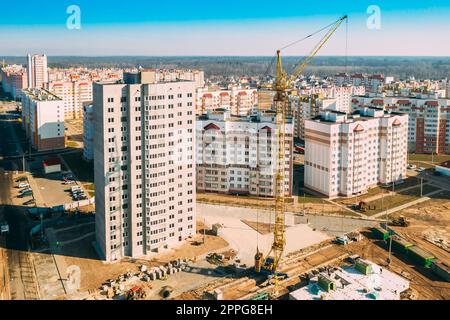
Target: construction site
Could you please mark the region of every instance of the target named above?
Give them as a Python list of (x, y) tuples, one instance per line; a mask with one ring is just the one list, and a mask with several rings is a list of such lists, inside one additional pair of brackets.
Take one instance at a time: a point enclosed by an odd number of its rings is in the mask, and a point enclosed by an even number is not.
[[(282, 66), (280, 49), (277, 51), (275, 80), (273, 85), (278, 139), (278, 154), (276, 166), (275, 199), (262, 210), (258, 199), (248, 208), (216, 205), (222, 201), (206, 195), (198, 209), (198, 220), (204, 219), (203, 234), (209, 233), (225, 240), (229, 246), (200, 257), (180, 257), (154, 265), (141, 264), (137, 270), (130, 271), (106, 282), (91, 295), (89, 299), (165, 299), (198, 300), (206, 299), (223, 300), (248, 299), (252, 300), (287, 299), (449, 299), (448, 266), (448, 222), (441, 221), (441, 228), (423, 222), (441, 219), (432, 215), (439, 214), (439, 210), (431, 210), (425, 219), (419, 209), (409, 208), (395, 216), (388, 217), (383, 207), (379, 208), (375, 205), (376, 215), (381, 219), (360, 219), (364, 223), (346, 230), (342, 214), (340, 233), (332, 233), (326, 226), (317, 231), (316, 221), (309, 221), (308, 210), (303, 209), (300, 213), (288, 214), (288, 206), (295, 203), (285, 197), (284, 188), (284, 152), (285, 148), (284, 127), (287, 114), (287, 92), (304, 69), (337, 29), (348, 19), (344, 16), (328, 26), (327, 32), (306, 58), (298, 64), (291, 74), (287, 75)], [(420, 183), (420, 190), (417, 179), (412, 179), (404, 187), (406, 194), (391, 193), (401, 206), (410, 201), (408, 197), (420, 191), (420, 195), (441, 195), (443, 202), (433, 201), (433, 205), (444, 207), (447, 212), (448, 196), (438, 188)], [(381, 196), (371, 195), (359, 201), (357, 211), (371, 210), (371, 202), (385, 197), (381, 189)], [(197, 283), (191, 290), (184, 283), (186, 273)], [(344, 200), (337, 204), (340, 212), (349, 211), (345, 206), (351, 204)], [(194, 279), (194, 275), (208, 276), (202, 285), (200, 279)], [(411, 240), (405, 252), (401, 243)], [(420, 208), (431, 203), (417, 203)]]
[[(198, 194), (196, 208), (196, 233), (177, 246), (136, 258), (124, 258), (118, 261), (108, 262), (100, 260), (96, 245), (94, 211), (92, 207), (62, 213), (44, 227), (42, 213), (39, 222), (31, 221), (29, 207), (17, 199), (9, 201), (15, 205), (14, 220), (19, 214), (24, 216), (24, 231), (31, 225), (30, 238), (43, 240), (34, 242), (31, 250), (6, 250), (0, 235), (0, 255), (6, 262), (0, 265), (0, 299), (15, 297), (26, 299), (131, 300), (395, 300), (450, 300), (450, 190), (417, 177), (408, 177), (396, 191), (380, 185), (363, 194), (346, 198), (326, 199), (299, 189), (293, 197), (285, 195), (285, 122), (288, 115), (288, 92), (294, 88), (294, 82), (337, 30), (348, 21), (346, 15), (320, 30), (326, 32), (310, 53), (288, 74), (282, 65), (281, 50), (276, 53), (276, 74), (270, 87), (274, 92), (273, 104), (275, 109), (278, 140), (273, 198), (241, 197), (222, 194)], [(63, 158), (70, 164), (79, 162), (80, 154), (66, 154)], [(93, 192), (93, 180), (82, 179), (85, 190)], [(53, 185), (35, 186), (35, 190), (54, 190)], [(79, 125), (74, 123), (70, 131), (80, 131)], [(61, 182), (55, 180), (54, 184), (61, 188)], [(303, 160), (293, 163), (299, 167)], [(10, 278), (15, 279), (9, 289)], [(23, 290), (24, 294), (18, 294), (18, 288)]]

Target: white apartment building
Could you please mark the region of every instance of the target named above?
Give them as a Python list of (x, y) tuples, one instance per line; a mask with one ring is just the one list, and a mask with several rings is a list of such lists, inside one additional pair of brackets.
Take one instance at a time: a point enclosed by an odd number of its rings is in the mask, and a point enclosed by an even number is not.
[(396, 97), (381, 96), (375, 97), (360, 96), (352, 98), (352, 106), (354, 110), (368, 106), (383, 108), (387, 110), (405, 113), (409, 115), (408, 136), (408, 148), (410, 152), (421, 153), (427, 153), (450, 154), (450, 99), (420, 98), (394, 96)]
[(31, 143), (32, 147), (39, 151), (61, 149), (65, 147), (64, 107), (61, 99), (45, 89), (30, 88), (23, 90), (22, 97), (22, 124)]
[(48, 83), (47, 55), (33, 55), (27, 54), (27, 65), (28, 87), (31, 88), (44, 88), (46, 83)]
[(46, 86), (47, 89), (62, 99), (64, 103), (64, 114), (65, 120), (79, 119), (83, 117), (83, 104), (92, 102), (92, 81), (80, 80), (82, 81), (53, 81), (49, 82)]
[(84, 105), (83, 108), (83, 158), (87, 161), (94, 161), (94, 147), (93, 143), (94, 139), (94, 126), (93, 109), (93, 105)]
[[(276, 124), (276, 115), (274, 111), (257, 112), (250, 116), (232, 116), (229, 110), (217, 109), (198, 117), (196, 124), (197, 145), (196, 152), (197, 174), (197, 190), (203, 192), (211, 192), (235, 194), (248, 194), (267, 197), (274, 197), (278, 143)], [(293, 165), (292, 161), (293, 139), (293, 128), (292, 121), (288, 117), (285, 127), (285, 195), (292, 196), (292, 179)]]
[(377, 108), (363, 108), (351, 114), (347, 114), (333, 111), (324, 111), (318, 117), (305, 121), (305, 172), (304, 183), (305, 187), (330, 197), (358, 195), (379, 184), (384, 184), (406, 178), (408, 114), (389, 113)]
[(195, 161), (194, 157), (195, 137), (195, 83), (191, 81), (181, 81), (154, 83), (146, 83), (141, 80), (139, 83), (95, 83), (93, 96), (95, 189), (96, 199), (96, 242), (103, 259), (110, 261), (116, 260), (125, 256), (138, 257), (179, 244), (196, 233), (195, 180)]
[(258, 102), (258, 95), (256, 89), (244, 88), (236, 86), (231, 87), (226, 89), (222, 88), (198, 88), (197, 91), (196, 112), (198, 116), (211, 110), (222, 108), (230, 111), (232, 115), (246, 116), (251, 114), (254, 109), (256, 109)]

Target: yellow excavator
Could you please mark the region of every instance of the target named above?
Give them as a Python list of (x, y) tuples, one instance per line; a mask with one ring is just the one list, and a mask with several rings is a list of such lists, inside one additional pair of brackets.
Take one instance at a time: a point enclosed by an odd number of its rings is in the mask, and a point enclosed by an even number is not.
[(260, 252), (258, 247), (255, 256), (255, 271), (267, 273), (271, 279), (275, 282), (286, 277), (286, 275), (278, 272), (278, 268), (283, 254), (286, 242), (285, 235), (285, 152), (286, 145), (285, 140), (285, 129), (286, 117), (288, 106), (288, 91), (294, 89), (295, 82), (310, 62), (335, 32), (343, 22), (348, 20), (347, 14), (319, 31), (329, 29), (326, 33), (305, 58), (299, 63), (290, 76), (287, 76), (285, 71), (282, 66), (281, 55), (281, 50), (277, 50), (276, 57), (276, 76), (273, 88), (275, 92), (274, 101), (274, 105), (276, 112), (277, 144), (277, 156), (275, 186), (275, 217), (274, 238), (272, 246), (268, 254), (264, 257), (262, 252)]

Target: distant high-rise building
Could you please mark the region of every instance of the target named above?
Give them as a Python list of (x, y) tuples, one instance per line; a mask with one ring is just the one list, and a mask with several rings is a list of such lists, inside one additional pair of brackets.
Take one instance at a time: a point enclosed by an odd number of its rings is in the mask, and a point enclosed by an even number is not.
[(46, 83), (48, 83), (47, 55), (32, 55), (28, 54), (27, 59), (27, 65), (28, 87), (31, 88), (44, 88)]
[(96, 240), (103, 259), (109, 261), (118, 260), (125, 256), (138, 257), (173, 246), (194, 235), (196, 231), (195, 182), (195, 82), (181, 80), (146, 83), (147, 73), (137, 77), (125, 77), (130, 81), (123, 83), (94, 83), (93, 92), (95, 191), (96, 201)]

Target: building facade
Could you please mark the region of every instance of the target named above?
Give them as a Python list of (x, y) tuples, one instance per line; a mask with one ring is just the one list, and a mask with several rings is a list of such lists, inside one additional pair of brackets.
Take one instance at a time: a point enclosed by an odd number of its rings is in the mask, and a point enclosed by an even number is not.
[(32, 147), (38, 151), (52, 150), (65, 148), (65, 134), (63, 101), (61, 99), (45, 89), (29, 88), (22, 91), (22, 124), (25, 130), (27, 136), (31, 143)]
[[(197, 174), (197, 190), (203, 192), (211, 192), (235, 194), (248, 194), (273, 198), (276, 172), (278, 141), (274, 111), (259, 112), (250, 116), (240, 117), (231, 115), (230, 111), (223, 109), (217, 109), (198, 117), (196, 124), (197, 145), (196, 152)], [(292, 161), (293, 141), (293, 127), (291, 119), (287, 119), (285, 127), (285, 139), (286, 143), (285, 158), (285, 195), (292, 196), (292, 179), (293, 165)]]
[(201, 88), (197, 89), (197, 93), (196, 112), (198, 116), (205, 113), (209, 110), (213, 110), (222, 108), (230, 111), (232, 115), (246, 116), (251, 114), (253, 109), (258, 105), (258, 95), (256, 89), (243, 88), (237, 86), (233, 86), (227, 89), (219, 88)]
[(120, 83), (95, 83), (93, 92), (95, 189), (96, 199), (96, 240), (103, 259), (110, 261), (117, 260), (125, 256), (138, 257), (179, 244), (196, 233), (195, 180), (194, 150), (195, 142), (195, 83), (191, 81), (181, 81), (154, 83), (146, 83), (141, 76), (140, 82)]
[(27, 65), (28, 87), (31, 88), (44, 88), (48, 82), (47, 55), (32, 55), (28, 54), (27, 59)]
[(51, 81), (46, 85), (47, 89), (62, 99), (64, 103), (64, 116), (66, 120), (81, 119), (83, 116), (83, 104), (92, 102), (92, 81), (83, 80), (79, 81), (78, 80), (74, 81)]
[(386, 110), (405, 113), (409, 115), (408, 134), (408, 148), (410, 152), (432, 154), (430, 153), (441, 154), (450, 154), (450, 99), (422, 98), (405, 97), (397, 96), (393, 97), (385, 96), (372, 97), (362, 96), (352, 98), (352, 105), (354, 110), (365, 106), (382, 108)]
[(352, 196), (364, 193), (370, 188), (380, 183), (384, 184), (400, 180), (406, 177), (408, 115), (399, 113), (389, 113), (377, 108), (362, 108), (352, 114), (348, 114), (332, 111), (322, 112), (318, 117), (305, 121), (305, 174), (304, 183), (305, 187), (330, 197), (345, 196)]
[(94, 161), (94, 148), (93, 144), (94, 138), (94, 126), (93, 109), (93, 105), (84, 105), (83, 108), (83, 158), (87, 161)]
[(10, 94), (14, 100), (20, 100), (22, 94), (22, 90), (28, 87), (28, 81), (26, 69), (19, 65), (9, 65), (4, 67), (0, 68), (0, 77), (2, 80), (2, 87), (5, 92)]

